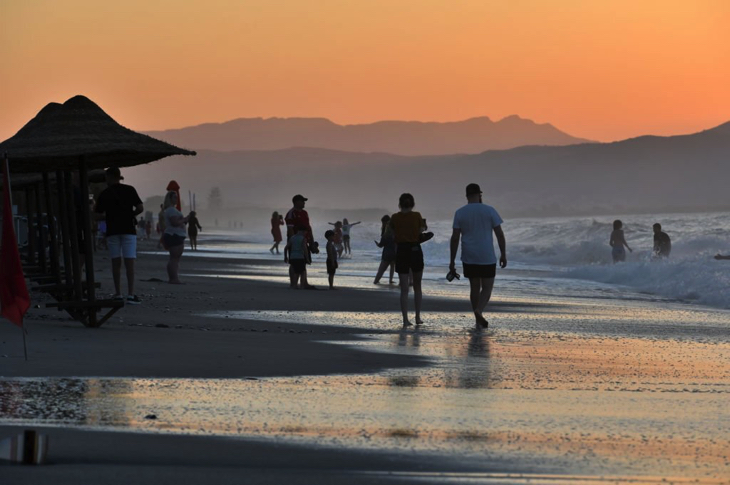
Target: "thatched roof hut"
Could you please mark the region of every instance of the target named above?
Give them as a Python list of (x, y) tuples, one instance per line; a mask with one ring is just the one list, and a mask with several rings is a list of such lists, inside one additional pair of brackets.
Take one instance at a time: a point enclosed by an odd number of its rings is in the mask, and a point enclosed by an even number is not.
[(78, 169), (81, 156), (89, 169), (99, 169), (114, 165), (120, 167), (144, 164), (172, 155), (195, 155), (194, 151), (186, 150), (148, 136), (133, 131), (118, 124), (97, 105), (84, 96), (75, 96), (62, 104), (50, 103), (12, 137), (0, 143), (0, 156), (6, 152), (11, 164), (11, 173), (22, 173)]

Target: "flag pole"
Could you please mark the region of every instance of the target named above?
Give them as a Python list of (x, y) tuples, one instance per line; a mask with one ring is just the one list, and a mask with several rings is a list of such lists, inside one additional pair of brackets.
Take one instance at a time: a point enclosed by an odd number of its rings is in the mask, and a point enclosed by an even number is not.
[(23, 320), (23, 323), (21, 327), (21, 329), (23, 336), (24, 357), (26, 362), (28, 361), (28, 357), (26, 339), (27, 330)]
[[(3, 155), (4, 161), (4, 169), (6, 174), (5, 181), (8, 184), (4, 188), (7, 192), (10, 205), (10, 212), (12, 218), (12, 194), (10, 176), (9, 163), (6, 151)], [(23, 318), (21, 326), (21, 331), (23, 336), (23, 340), (24, 354), (25, 361), (28, 361), (27, 349), (26, 336), (27, 332)]]

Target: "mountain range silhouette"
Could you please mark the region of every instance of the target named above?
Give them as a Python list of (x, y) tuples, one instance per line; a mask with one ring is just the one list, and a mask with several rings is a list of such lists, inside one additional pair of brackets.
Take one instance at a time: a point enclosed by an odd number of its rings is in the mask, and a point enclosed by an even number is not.
[(143, 193), (164, 193), (164, 187), (155, 187), (154, 181), (174, 177), (183, 186), (204, 196), (214, 186), (221, 187), (228, 207), (272, 207), (280, 210), (289, 207), (292, 194), (301, 193), (310, 198), (309, 206), (324, 208), (386, 207), (395, 211), (398, 194), (405, 192), (414, 193), (418, 207), (431, 213), (446, 215), (462, 202), (464, 187), (471, 182), (480, 183), (486, 200), (500, 207), (505, 214), (522, 215), (615, 214), (631, 212), (657, 212), (730, 209), (727, 187), (730, 176), (730, 122), (717, 127), (694, 134), (675, 136), (644, 136), (611, 143), (587, 143), (565, 146), (526, 146), (505, 150), (491, 150), (476, 154), (410, 156), (382, 153), (363, 153), (314, 148), (291, 148), (279, 150), (218, 151), (201, 149), (196, 158), (173, 157), (151, 165), (126, 170), (125, 177)]
[(354, 152), (382, 152), (403, 155), (441, 155), (459, 153), (477, 153), (493, 149), (506, 149), (527, 145), (566, 145), (589, 142), (559, 130), (549, 123), (540, 124), (514, 115), (495, 122), (486, 116), (453, 122), (385, 121), (366, 124), (339, 125), (325, 118), (242, 118), (222, 123), (208, 123), (184, 128), (159, 131), (147, 131), (149, 135), (180, 146), (190, 147), (195, 150), (208, 149), (223, 151), (244, 150), (275, 150), (296, 147), (321, 148)]

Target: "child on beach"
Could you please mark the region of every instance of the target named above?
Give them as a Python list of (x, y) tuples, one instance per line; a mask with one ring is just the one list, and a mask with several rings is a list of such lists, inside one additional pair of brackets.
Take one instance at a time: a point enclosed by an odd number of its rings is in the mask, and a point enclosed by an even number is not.
[(329, 286), (330, 290), (334, 289), (333, 285), (334, 279), (335, 274), (338, 267), (337, 258), (337, 254), (334, 243), (334, 230), (327, 230), (324, 235), (327, 241), (326, 249), (327, 259), (326, 264), (328, 276)]
[(350, 240), (350, 231), (353, 226), (361, 223), (360, 221), (352, 223), (349, 223), (345, 217), (342, 222), (342, 226), (343, 240), (345, 254), (351, 255)]
[(611, 234), (609, 243), (612, 248), (612, 255), (614, 264), (625, 261), (626, 257), (624, 246), (631, 252), (633, 251), (626, 242), (622, 228), (622, 220), (615, 220), (613, 223), (613, 230)]
[(343, 231), (342, 229), (343, 225), (341, 221), (338, 221), (334, 223), (327, 223), (334, 226), (333, 235), (333, 243), (337, 253), (338, 257), (342, 257), (343, 252), (344, 248), (342, 243), (343, 235)]
[(306, 265), (308, 261), (309, 253), (306, 242), (306, 238), (307, 228), (302, 226), (295, 227), (295, 234), (290, 237), (284, 249), (284, 258), (285, 262), (289, 263), (291, 268), (290, 275), (290, 283), (292, 289), (298, 289), (299, 280), (306, 281)]

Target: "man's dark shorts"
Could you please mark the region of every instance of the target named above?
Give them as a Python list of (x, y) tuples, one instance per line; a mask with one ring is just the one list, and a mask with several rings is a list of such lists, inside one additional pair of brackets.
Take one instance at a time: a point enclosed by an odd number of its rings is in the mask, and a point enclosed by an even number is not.
[(468, 278), (494, 278), (496, 275), (496, 264), (484, 265), (463, 263), (463, 268), (464, 276)]
[(403, 274), (411, 272), (417, 273), (422, 272), (424, 268), (424, 264), (423, 253), (420, 244), (416, 243), (398, 243), (397, 248), (395, 268), (398, 274)]
[(303, 274), (306, 268), (306, 261), (303, 259), (290, 259), (290, 264), (294, 273), (297, 274)]

